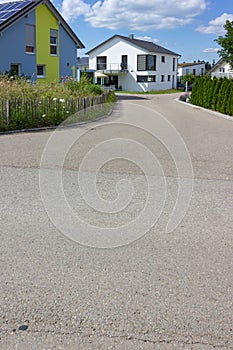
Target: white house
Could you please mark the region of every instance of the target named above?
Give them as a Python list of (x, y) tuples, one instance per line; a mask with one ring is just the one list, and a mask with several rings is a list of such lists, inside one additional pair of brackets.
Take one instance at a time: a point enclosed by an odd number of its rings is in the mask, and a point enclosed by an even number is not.
[(152, 42), (136, 39), (131, 34), (128, 38), (120, 35), (114, 35), (86, 53), (89, 55), (89, 69), (94, 69), (96, 72), (96, 82), (102, 84), (113, 86), (117, 89), (132, 91), (141, 91), (162, 90), (176, 88), (177, 82), (177, 71), (179, 54), (175, 53)]
[(233, 79), (233, 70), (230, 66), (230, 64), (226, 62), (227, 61), (222, 58), (211, 68), (210, 73), (212, 78), (215, 77), (219, 78), (221, 77), (225, 77)]
[(178, 81), (181, 81), (181, 77), (185, 75), (186, 74), (192, 74), (195, 76), (204, 76), (205, 74), (205, 62), (200, 62), (184, 63), (178, 64)]

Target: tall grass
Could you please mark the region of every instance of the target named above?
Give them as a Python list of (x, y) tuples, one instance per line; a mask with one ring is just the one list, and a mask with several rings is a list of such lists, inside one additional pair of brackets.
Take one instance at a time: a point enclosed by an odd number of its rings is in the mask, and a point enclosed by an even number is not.
[(40, 84), (31, 84), (26, 80), (20, 77), (16, 77), (0, 76), (0, 98), (9, 98), (13, 97), (30, 98), (41, 98), (45, 97), (56, 98), (61, 98), (78, 97), (80, 98), (88, 96), (92, 96), (101, 95), (103, 91), (99, 86), (92, 84), (85, 74), (83, 74), (79, 82), (72, 78), (68, 77), (62, 77), (60, 83)]

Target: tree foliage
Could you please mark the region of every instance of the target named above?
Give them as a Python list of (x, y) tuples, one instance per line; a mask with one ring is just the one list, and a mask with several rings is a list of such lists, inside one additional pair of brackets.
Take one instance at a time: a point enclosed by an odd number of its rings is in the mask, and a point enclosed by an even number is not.
[(186, 82), (188, 82), (188, 84), (192, 84), (194, 82), (195, 78), (196, 77), (192, 74), (187, 73), (183, 76), (182, 77), (182, 81), (185, 85)]
[(218, 54), (229, 63), (232, 69), (233, 69), (233, 21), (231, 21), (227, 20), (225, 25), (224, 27), (226, 31), (226, 33), (224, 37), (223, 36), (219, 36), (218, 39), (214, 40), (222, 47), (222, 49), (218, 51)]

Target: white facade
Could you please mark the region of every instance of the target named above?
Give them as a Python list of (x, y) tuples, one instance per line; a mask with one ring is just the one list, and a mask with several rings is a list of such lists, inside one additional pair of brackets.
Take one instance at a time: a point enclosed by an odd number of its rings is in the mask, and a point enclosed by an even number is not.
[[(102, 79), (109, 80), (109, 84), (128, 91), (140, 91), (163, 90), (176, 88), (177, 78), (177, 69), (178, 55), (171, 52), (171, 54), (155, 52), (149, 52), (134, 43), (129, 42), (120, 36), (115, 36), (95, 48), (89, 52), (89, 69), (95, 69), (100, 78), (101, 73), (103, 77)], [(154, 70), (138, 70), (138, 55), (143, 55), (141, 59), (149, 55), (149, 59), (154, 59), (154, 58), (150, 56), (155, 56), (155, 65)], [(104, 63), (103, 65), (97, 63), (101, 60), (101, 56)], [(121, 62), (127, 62), (124, 66)]]
[(187, 74), (192, 74), (195, 76), (204, 76), (205, 74), (205, 62), (200, 62), (196, 63), (187, 63), (179, 64), (178, 67), (178, 80), (180, 81), (182, 76), (186, 75)]
[(230, 79), (233, 79), (233, 69), (231, 69), (230, 64), (225, 61), (226, 60), (220, 59), (216, 64), (211, 70), (211, 77), (218, 77), (216, 78), (224, 77), (222, 78), (226, 77)]

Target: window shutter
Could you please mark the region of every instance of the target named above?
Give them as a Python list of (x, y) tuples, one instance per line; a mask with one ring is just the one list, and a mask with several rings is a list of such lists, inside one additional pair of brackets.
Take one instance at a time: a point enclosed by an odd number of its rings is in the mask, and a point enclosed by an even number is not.
[(145, 71), (146, 69), (146, 55), (138, 55), (137, 58), (137, 70), (140, 71)]
[(25, 30), (26, 28), (26, 46), (30, 46), (34, 47), (35, 45), (35, 26), (33, 25), (28, 25), (27, 23)]
[(50, 36), (52, 37), (56, 37), (57, 39), (58, 35), (58, 31), (54, 29), (50, 29)]

